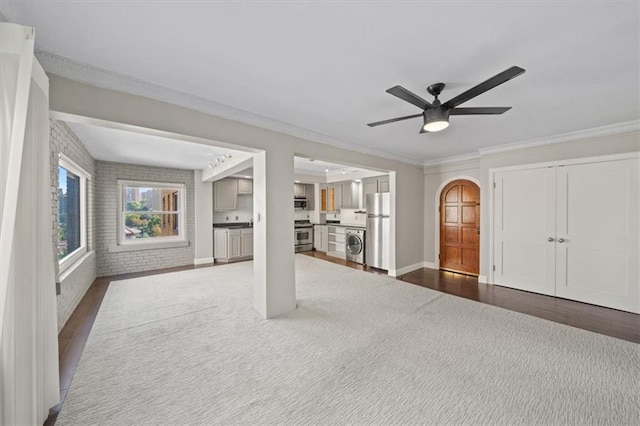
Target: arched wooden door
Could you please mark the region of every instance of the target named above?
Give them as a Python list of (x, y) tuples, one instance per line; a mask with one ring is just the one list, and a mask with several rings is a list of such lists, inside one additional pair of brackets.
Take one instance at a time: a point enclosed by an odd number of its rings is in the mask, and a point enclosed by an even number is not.
[(478, 275), (479, 271), (479, 244), (480, 222), (480, 189), (475, 183), (467, 180), (456, 180), (451, 182), (442, 190), (440, 198), (440, 269), (469, 274)]

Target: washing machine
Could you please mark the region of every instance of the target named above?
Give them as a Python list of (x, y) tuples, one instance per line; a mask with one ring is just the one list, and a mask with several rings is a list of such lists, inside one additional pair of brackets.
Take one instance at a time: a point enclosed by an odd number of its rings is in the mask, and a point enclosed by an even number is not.
[(346, 231), (346, 243), (345, 241), (346, 249), (346, 260), (354, 262), (364, 264), (365, 260), (365, 229), (352, 229), (348, 228)]

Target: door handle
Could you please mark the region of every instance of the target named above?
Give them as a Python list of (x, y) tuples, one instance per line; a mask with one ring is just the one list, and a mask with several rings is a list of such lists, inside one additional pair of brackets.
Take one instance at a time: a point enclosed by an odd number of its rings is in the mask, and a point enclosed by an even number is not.
[(561, 238), (558, 238), (558, 243), (562, 243), (565, 242), (565, 239)]
[(547, 240), (549, 242), (553, 242), (554, 240), (554, 238), (552, 237), (548, 237)]

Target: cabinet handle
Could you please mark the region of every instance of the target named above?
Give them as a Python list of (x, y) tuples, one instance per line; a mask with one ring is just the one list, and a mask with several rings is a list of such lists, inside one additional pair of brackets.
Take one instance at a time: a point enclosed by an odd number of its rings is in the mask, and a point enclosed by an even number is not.
[(565, 242), (565, 239), (561, 238), (558, 238), (558, 243), (562, 243)]
[(549, 242), (553, 242), (554, 240), (554, 238), (552, 237), (548, 237), (547, 240)]

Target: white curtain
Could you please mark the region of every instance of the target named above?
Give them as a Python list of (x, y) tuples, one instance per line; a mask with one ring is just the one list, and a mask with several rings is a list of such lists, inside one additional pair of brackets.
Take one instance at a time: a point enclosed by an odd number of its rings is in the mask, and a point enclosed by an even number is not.
[(43, 70), (34, 57), (34, 29), (8, 23), (0, 23), (0, 129), (1, 143), (0, 158), (1, 172), (0, 199), (1, 213), (0, 246), (0, 350), (2, 363), (0, 373), (0, 425), (42, 424), (46, 419), (50, 408), (59, 402), (59, 388), (56, 302), (51, 220), (48, 105), (48, 80)]

